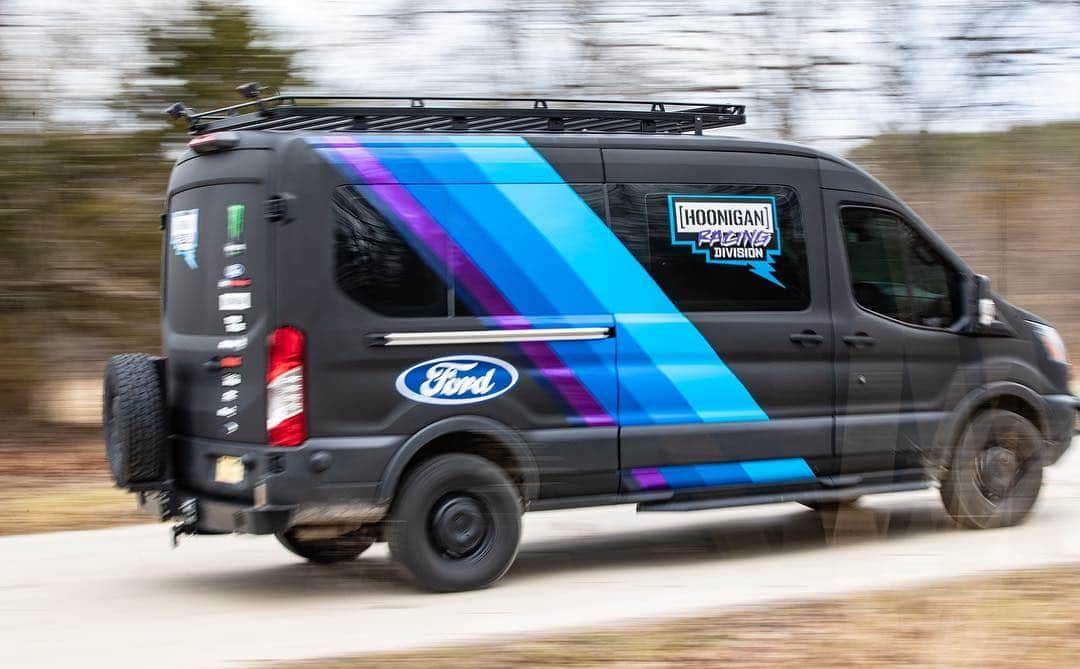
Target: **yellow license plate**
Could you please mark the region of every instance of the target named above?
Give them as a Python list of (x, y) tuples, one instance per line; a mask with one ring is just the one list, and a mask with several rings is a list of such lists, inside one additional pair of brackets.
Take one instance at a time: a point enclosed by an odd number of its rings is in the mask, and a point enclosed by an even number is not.
[(243, 482), (245, 471), (241, 458), (233, 456), (219, 456), (216, 460), (215, 465), (214, 480), (221, 483), (234, 484)]

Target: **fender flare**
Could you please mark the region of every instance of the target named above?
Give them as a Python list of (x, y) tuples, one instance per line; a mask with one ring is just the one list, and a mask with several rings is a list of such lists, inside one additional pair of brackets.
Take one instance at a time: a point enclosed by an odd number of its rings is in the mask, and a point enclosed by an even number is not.
[(1047, 410), (1045, 402), (1042, 396), (1029, 387), (1012, 381), (998, 381), (981, 386), (971, 391), (956, 404), (948, 419), (941, 426), (931, 464), (937, 468), (946, 468), (952, 452), (964, 429), (977, 408), (996, 399), (1004, 397), (1016, 397), (1032, 407), (1036, 416), (1035, 426), (1044, 437), (1048, 431)]
[(527, 443), (518, 432), (498, 421), (483, 416), (454, 416), (433, 423), (416, 432), (397, 449), (385, 467), (376, 494), (377, 504), (389, 507), (400, 482), (402, 476), (409, 464), (422, 449), (440, 437), (456, 433), (469, 433), (480, 434), (491, 438), (510, 451), (524, 480), (523, 495), (526, 503), (537, 498), (539, 489), (538, 467)]

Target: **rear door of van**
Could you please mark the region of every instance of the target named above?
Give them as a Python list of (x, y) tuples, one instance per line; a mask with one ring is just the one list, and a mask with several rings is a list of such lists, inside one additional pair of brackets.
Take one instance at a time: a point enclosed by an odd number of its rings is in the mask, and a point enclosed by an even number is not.
[(162, 336), (167, 359), (166, 382), (172, 429), (177, 435), (250, 443), (265, 443), (266, 425), (265, 382), (265, 343), (270, 310), (271, 290), (268, 251), (270, 232), (262, 217), (267, 193), (263, 178), (270, 151), (236, 150), (202, 155), (180, 163), (174, 171), (165, 217)]

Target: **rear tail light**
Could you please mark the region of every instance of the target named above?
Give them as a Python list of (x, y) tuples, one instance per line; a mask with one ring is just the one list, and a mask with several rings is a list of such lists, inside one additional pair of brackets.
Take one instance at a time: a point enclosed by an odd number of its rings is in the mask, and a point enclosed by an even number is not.
[(305, 340), (302, 331), (290, 326), (283, 326), (275, 330), (269, 337), (269, 359), (267, 371), (267, 431), (268, 441), (271, 446), (298, 446), (307, 439), (304, 361)]

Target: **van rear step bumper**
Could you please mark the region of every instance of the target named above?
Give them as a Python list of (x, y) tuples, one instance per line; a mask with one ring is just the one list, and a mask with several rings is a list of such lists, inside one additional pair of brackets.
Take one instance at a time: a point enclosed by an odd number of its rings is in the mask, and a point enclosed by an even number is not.
[(764, 494), (692, 499), (677, 499), (666, 501), (640, 503), (636, 509), (640, 512), (687, 511), (788, 502), (815, 503), (844, 502), (865, 495), (893, 492), (902, 492), (927, 489), (934, 484), (929, 478), (913, 480), (863, 484), (837, 488), (781, 492)]
[(137, 492), (138, 506), (142, 511), (156, 515), (163, 521), (173, 519), (177, 521), (176, 534), (226, 534), (230, 533), (271, 534), (283, 531), (291, 527), (298, 505), (267, 505), (254, 507), (246, 503), (189, 494), (175, 490), (168, 486), (161, 486), (157, 489)]

